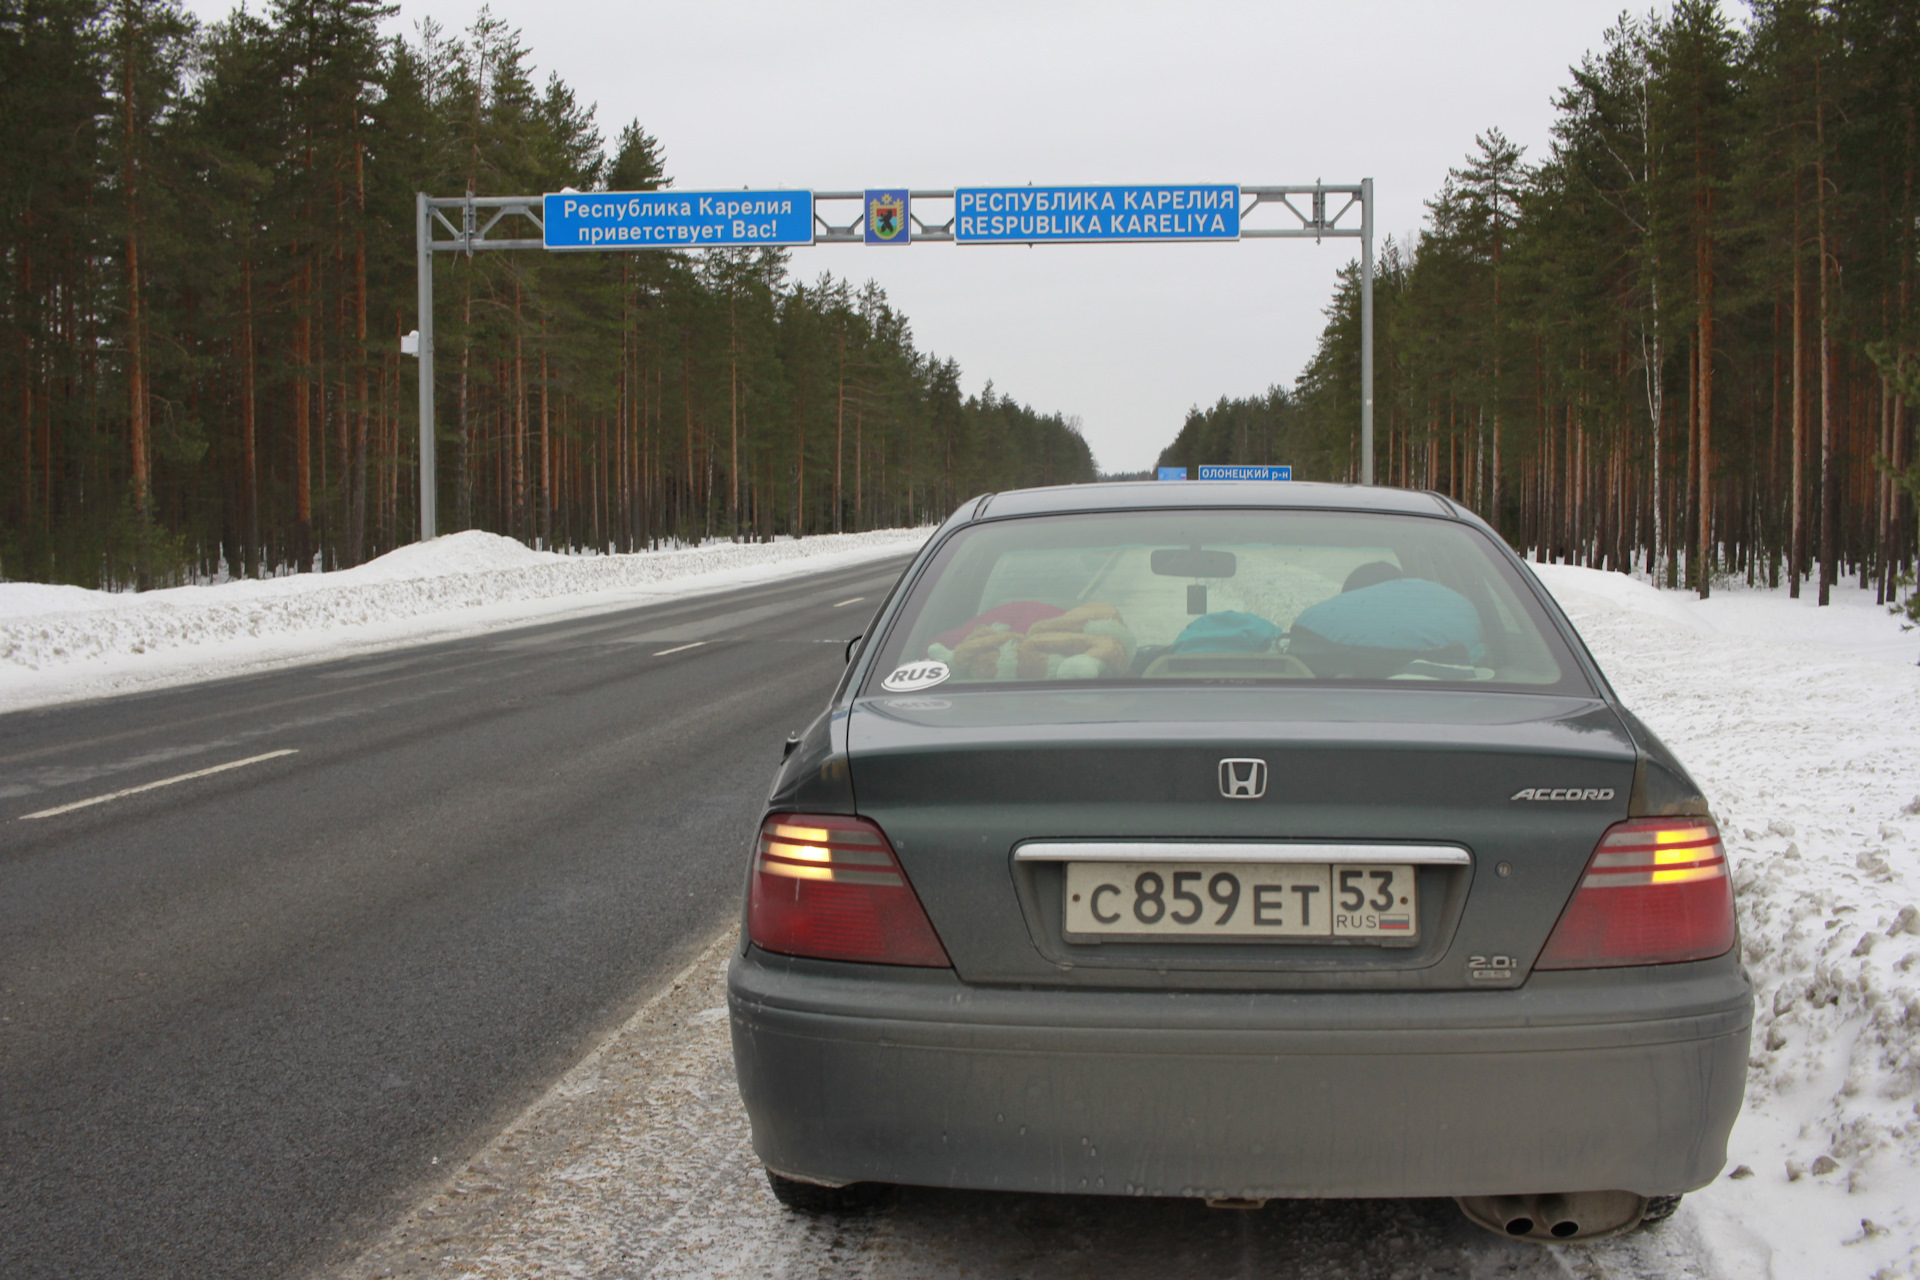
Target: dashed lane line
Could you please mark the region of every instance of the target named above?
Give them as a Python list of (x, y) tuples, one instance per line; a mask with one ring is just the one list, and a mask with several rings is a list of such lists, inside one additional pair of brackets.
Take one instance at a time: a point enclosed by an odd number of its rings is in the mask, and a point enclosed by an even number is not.
[(21, 815), (22, 820), (44, 819), (132, 795), (297, 753), (298, 749), (289, 748), (274, 751), (186, 773), (172, 777), (43, 810)]
[(865, 596), (856, 596), (829, 606), (833, 608), (839, 608), (858, 603), (865, 599)]
[(707, 641), (695, 641), (671, 648), (656, 652), (651, 656), (664, 656), (703, 646)]

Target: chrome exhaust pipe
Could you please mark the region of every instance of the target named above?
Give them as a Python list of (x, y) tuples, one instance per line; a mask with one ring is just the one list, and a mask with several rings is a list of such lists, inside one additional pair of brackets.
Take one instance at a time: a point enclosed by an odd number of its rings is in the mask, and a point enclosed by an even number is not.
[(1508, 1235), (1519, 1237), (1529, 1236), (1534, 1232), (1538, 1219), (1530, 1196), (1501, 1196), (1490, 1198), (1494, 1218)]
[(1596, 1239), (1630, 1230), (1639, 1224), (1648, 1204), (1646, 1197), (1627, 1191), (1568, 1192), (1456, 1197), (1456, 1202), (1469, 1221), (1505, 1237), (1529, 1239), (1544, 1243)]
[(1547, 1194), (1531, 1197), (1534, 1221), (1552, 1237), (1558, 1239), (1568, 1239), (1581, 1234), (1581, 1228), (1576, 1216), (1576, 1211), (1568, 1197), (1556, 1194)]

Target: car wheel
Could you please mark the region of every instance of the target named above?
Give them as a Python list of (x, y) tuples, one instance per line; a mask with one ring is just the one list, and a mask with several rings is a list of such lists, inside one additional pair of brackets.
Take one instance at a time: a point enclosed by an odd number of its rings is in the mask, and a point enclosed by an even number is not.
[(790, 1211), (811, 1214), (829, 1214), (864, 1211), (877, 1205), (888, 1189), (885, 1184), (864, 1182), (838, 1187), (829, 1187), (790, 1179), (768, 1170), (767, 1175), (770, 1187), (777, 1200)]
[(1681, 1195), (1649, 1196), (1640, 1219), (1640, 1226), (1646, 1226), (1670, 1219), (1677, 1211), (1682, 1199)]

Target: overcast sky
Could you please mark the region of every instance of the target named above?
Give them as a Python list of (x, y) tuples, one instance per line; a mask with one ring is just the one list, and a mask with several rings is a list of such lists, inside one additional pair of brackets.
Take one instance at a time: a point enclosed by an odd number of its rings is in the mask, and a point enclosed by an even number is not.
[[(1620, 0), (1351, 0), (1347, 3), (1161, 3), (969, 0), (965, 3), (608, 3), (604, 0), (495, 0), (493, 12), (521, 31), (541, 77), (556, 71), (589, 103), (609, 140), (633, 118), (662, 141), (669, 173), (681, 189), (1187, 182), (1262, 184), (1375, 180), (1379, 240), (1416, 231), (1427, 199), (1485, 129), (1497, 125), (1535, 157), (1546, 149), (1553, 96), (1623, 8)], [(795, 273), (877, 279), (911, 320), (920, 348), (958, 359), (969, 393), (986, 383), (1042, 411), (1077, 416), (1103, 470), (1144, 469), (1173, 437), (1189, 407), (1291, 383), (1312, 353), (1338, 267), (1359, 254), (1356, 240), (1280, 241), (1196, 245), (815, 247), (793, 250)], [(392, 29), (410, 32), (423, 15), (457, 31), (479, 12), (472, 0), (404, 0)], [(225, 16), (231, 0), (188, 0), (203, 19)]]

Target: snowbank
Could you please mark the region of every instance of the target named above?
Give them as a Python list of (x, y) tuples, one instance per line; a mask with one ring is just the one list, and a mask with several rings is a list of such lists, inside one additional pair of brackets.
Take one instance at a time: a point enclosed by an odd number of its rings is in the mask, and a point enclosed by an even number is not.
[(831, 535), (761, 544), (722, 542), (681, 550), (584, 557), (534, 551), (511, 539), (473, 530), (403, 547), (351, 570), (132, 593), (115, 593), (29, 583), (0, 583), (0, 711), (158, 686), (441, 639), (504, 626), (626, 607), (804, 572), (815, 572), (913, 551), (930, 531), (921, 529)]
[(1731, 589), (1702, 602), (1618, 575), (1564, 566), (1534, 566), (1573, 619), (1621, 695), (1682, 758), (1711, 801), (1735, 869), (1744, 953), (1758, 991), (1747, 1105), (1733, 1136), (1728, 1176), (1689, 1199), (1725, 1276), (1920, 1277), (1920, 891), (1920, 670), (1912, 665), (1920, 640), (1858, 588), (1840, 588), (1828, 610), (1778, 592)]

